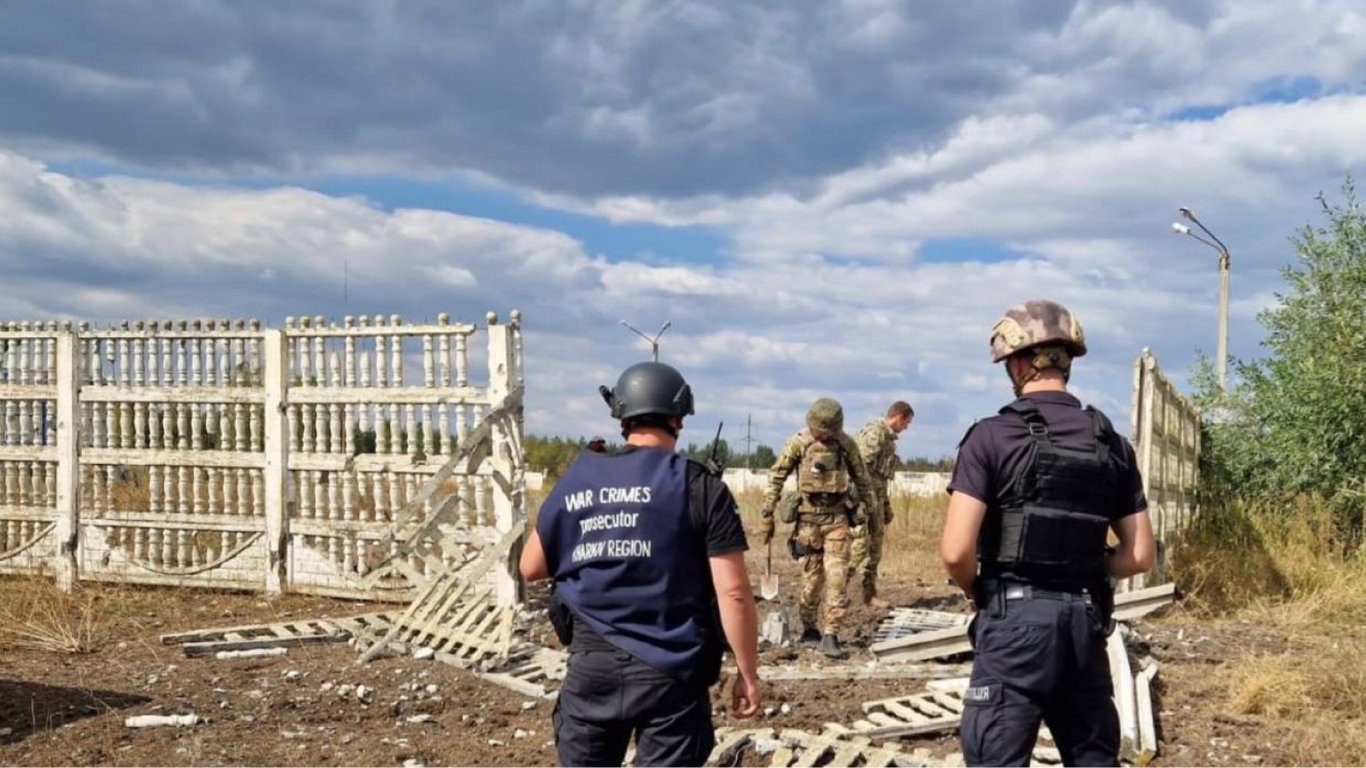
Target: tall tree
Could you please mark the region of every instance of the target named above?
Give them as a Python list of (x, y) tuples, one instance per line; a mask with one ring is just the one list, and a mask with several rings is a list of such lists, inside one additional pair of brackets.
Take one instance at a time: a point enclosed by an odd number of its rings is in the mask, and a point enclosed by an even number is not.
[(1366, 217), (1357, 200), (1350, 176), (1342, 187), (1343, 202), (1333, 203), (1321, 194), (1318, 199), (1327, 223), (1305, 227), (1295, 236), (1296, 262), (1282, 270), (1288, 288), (1275, 305), (1258, 315), (1267, 332), (1263, 345), (1269, 351), (1266, 359), (1236, 365), (1241, 383), (1227, 394), (1219, 393), (1206, 372), (1196, 381), (1207, 411), (1218, 415), (1211, 427), (1213, 468), (1239, 494), (1273, 502), (1295, 494), (1313, 494), (1327, 500), (1342, 530), (1359, 540), (1366, 506)]

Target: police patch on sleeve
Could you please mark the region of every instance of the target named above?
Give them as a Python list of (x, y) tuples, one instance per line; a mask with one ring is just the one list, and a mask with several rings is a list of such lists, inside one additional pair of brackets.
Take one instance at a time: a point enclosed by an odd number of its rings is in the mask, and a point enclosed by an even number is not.
[(982, 706), (996, 703), (1000, 698), (1000, 683), (990, 683), (985, 685), (970, 686), (965, 689), (963, 698), (966, 705)]

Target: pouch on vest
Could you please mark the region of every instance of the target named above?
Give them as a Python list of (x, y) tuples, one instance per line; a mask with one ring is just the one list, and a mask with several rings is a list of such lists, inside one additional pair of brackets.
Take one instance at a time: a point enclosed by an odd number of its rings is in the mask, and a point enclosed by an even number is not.
[(843, 494), (850, 488), (849, 475), (837, 444), (827, 444), (813, 439), (805, 448), (798, 472), (798, 491), (809, 494), (818, 493)]
[(558, 593), (552, 590), (550, 602), (548, 608), (548, 618), (558, 640), (563, 647), (568, 649), (572, 643), (574, 619), (571, 609), (560, 599)]
[(778, 505), (779, 509), (780, 519), (785, 523), (791, 524), (796, 522), (801, 500), (801, 494), (790, 492), (783, 494)]

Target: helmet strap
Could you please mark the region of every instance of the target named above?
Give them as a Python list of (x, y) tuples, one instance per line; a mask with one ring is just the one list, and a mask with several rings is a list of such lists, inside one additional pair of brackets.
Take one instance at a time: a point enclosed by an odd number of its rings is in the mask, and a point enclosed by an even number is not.
[(1072, 359), (1070, 354), (1064, 350), (1050, 347), (1033, 350), (1029, 357), (1020, 354), (1020, 358), (1026, 360), (1030, 369), (1027, 375), (1017, 378), (1010, 360), (1015, 358), (1008, 358), (1006, 362), (1006, 371), (1016, 397), (1022, 396), (1024, 387), (1029, 383), (1039, 378), (1043, 371), (1051, 369), (1059, 370), (1062, 374), (1064, 383), (1070, 382), (1070, 368)]

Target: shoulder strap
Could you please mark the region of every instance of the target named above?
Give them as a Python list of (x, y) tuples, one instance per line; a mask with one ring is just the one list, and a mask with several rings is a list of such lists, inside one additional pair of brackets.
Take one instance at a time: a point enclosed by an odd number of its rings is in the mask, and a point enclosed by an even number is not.
[(1026, 399), (1021, 398), (1003, 407), (1000, 411), (1000, 414), (1013, 413), (1024, 421), (1032, 438), (1037, 443), (1048, 446), (1052, 446), (1047, 422), (1037, 407)]
[(1115, 434), (1112, 423), (1102, 412), (1089, 405), (1085, 409), (1091, 417), (1093, 425), (1093, 433), (1096, 446), (1096, 456), (1103, 463), (1109, 461), (1112, 448), (1112, 444)]

